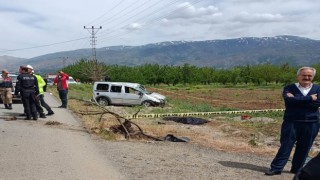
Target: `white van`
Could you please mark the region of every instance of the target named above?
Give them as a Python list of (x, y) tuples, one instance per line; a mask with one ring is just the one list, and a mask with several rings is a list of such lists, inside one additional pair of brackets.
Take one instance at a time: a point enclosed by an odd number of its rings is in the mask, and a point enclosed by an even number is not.
[(165, 96), (157, 93), (152, 93), (148, 92), (144, 86), (140, 84), (136, 83), (118, 82), (108, 82), (102, 81), (100, 82), (95, 82), (93, 87), (93, 91), (94, 97), (99, 104), (105, 106), (113, 104), (114, 105), (134, 105), (155, 106), (165, 106)]

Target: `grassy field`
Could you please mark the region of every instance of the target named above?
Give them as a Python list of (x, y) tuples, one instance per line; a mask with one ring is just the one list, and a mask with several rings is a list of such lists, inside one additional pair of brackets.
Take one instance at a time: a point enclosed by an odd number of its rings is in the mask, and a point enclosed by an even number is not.
[[(190, 143), (194, 143), (213, 148), (227, 151), (254, 152), (263, 154), (268, 153), (274, 153), (279, 139), (279, 133), (283, 112), (270, 112), (266, 113), (261, 113), (245, 114), (250, 116), (252, 120), (241, 120), (240, 116), (244, 114), (233, 114), (202, 116), (202, 118), (210, 121), (203, 125), (190, 125), (178, 123), (171, 121), (165, 121), (161, 118), (137, 119), (131, 120), (136, 123), (143, 129), (145, 133), (159, 138), (164, 137), (168, 134), (173, 134), (179, 137), (187, 137), (191, 139)], [(272, 109), (283, 108), (283, 101), (281, 97), (282, 87), (278, 86), (262, 87), (247, 86), (225, 87), (217, 86), (213, 85), (209, 86), (167, 86), (147, 87), (149, 91), (156, 92), (167, 96), (167, 104), (163, 107), (150, 107), (146, 108), (141, 106), (125, 107), (127, 106), (107, 106), (106, 109), (122, 116), (138, 113), (169, 113), (202, 112), (241, 110)], [(84, 84), (79, 85), (71, 85), (69, 92), (69, 108), (81, 117), (89, 132), (97, 134), (104, 138), (111, 140), (124, 140), (123, 134), (114, 132), (114, 128), (120, 124), (115, 117), (108, 113), (101, 113), (101, 109), (85, 101), (92, 99), (92, 85)], [(137, 128), (132, 127), (133, 134), (132, 139), (139, 140), (147, 140), (139, 135)], [(256, 119), (267, 119), (272, 121), (253, 121)], [(49, 91), (56, 92), (53, 88), (49, 88)]]

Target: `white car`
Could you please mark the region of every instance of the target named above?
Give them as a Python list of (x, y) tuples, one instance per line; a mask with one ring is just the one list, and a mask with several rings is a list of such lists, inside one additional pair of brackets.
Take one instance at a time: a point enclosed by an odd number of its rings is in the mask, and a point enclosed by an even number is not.
[(70, 84), (81, 84), (79, 82), (75, 81), (73, 77), (69, 76), (69, 79), (67, 81), (68, 86)]
[(100, 105), (106, 106), (111, 104), (116, 105), (134, 105), (155, 106), (165, 106), (165, 96), (157, 93), (151, 93), (147, 91), (145, 87), (140, 84), (136, 83), (118, 82), (109, 82), (101, 81), (99, 82), (95, 82), (93, 86), (93, 93), (95, 98)]

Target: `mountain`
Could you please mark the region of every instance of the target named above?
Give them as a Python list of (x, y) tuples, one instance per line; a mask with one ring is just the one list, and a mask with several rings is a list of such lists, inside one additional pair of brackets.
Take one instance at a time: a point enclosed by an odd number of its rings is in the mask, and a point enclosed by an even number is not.
[[(296, 36), (277, 36), (275, 37), (261, 37), (263, 38), (250, 37), (233, 39), (219, 40), (195, 41), (180, 41), (164, 42), (139, 46), (115, 46), (100, 48), (96, 48), (96, 56), (99, 61), (111, 65), (116, 64), (121, 65), (134, 66), (149, 63), (156, 63), (162, 65), (181, 65), (185, 63), (198, 66), (206, 66), (220, 68), (228, 68), (240, 65), (255, 65), (268, 63), (278, 65), (288, 63), (293, 66), (310, 65), (319, 63), (320, 57), (320, 41)], [(71, 64), (82, 58), (89, 59), (92, 57), (92, 49), (78, 49), (80, 50), (53, 53), (26, 60), (36, 68), (46, 72), (53, 71), (61, 68), (65, 65)]]
[(20, 64), (25, 64), (23, 63), (27, 60), (26, 59), (13, 57), (11, 56), (0, 56), (0, 68), (3, 69), (7, 69), (11, 72), (17, 72), (19, 68)]

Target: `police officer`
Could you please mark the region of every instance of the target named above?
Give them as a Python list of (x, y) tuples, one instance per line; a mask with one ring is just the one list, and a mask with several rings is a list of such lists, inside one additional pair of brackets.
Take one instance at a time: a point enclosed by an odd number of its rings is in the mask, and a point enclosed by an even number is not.
[(19, 91), (23, 102), (24, 108), (24, 112), (26, 113), (26, 117), (25, 120), (31, 120), (31, 116), (32, 116), (33, 120), (37, 120), (38, 118), (37, 110), (35, 105), (36, 97), (39, 93), (39, 90), (37, 81), (36, 77), (28, 73), (28, 68), (22, 65), (21, 69), (21, 73), (17, 78), (15, 93), (15, 95), (19, 95)]
[[(37, 85), (39, 89), (39, 94), (35, 100), (35, 105), (40, 118), (46, 118), (45, 114), (40, 102), (41, 91), (42, 85), (41, 87), (39, 86), (40, 82), (39, 83), (39, 78), (37, 78), (33, 72), (34, 72), (33, 69), (34, 68), (30, 65), (27, 65), (28, 73), (36, 77), (37, 81)], [(42, 78), (41, 79), (42, 81)]]

